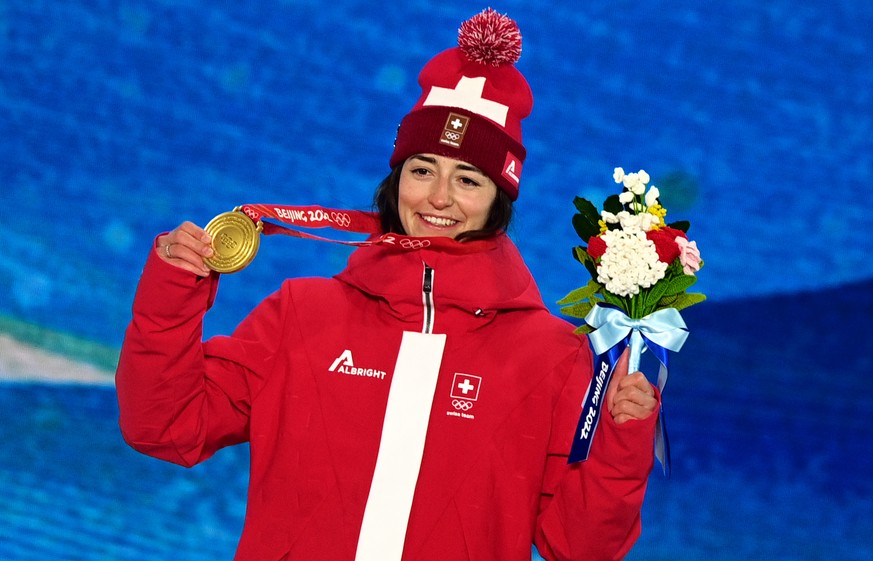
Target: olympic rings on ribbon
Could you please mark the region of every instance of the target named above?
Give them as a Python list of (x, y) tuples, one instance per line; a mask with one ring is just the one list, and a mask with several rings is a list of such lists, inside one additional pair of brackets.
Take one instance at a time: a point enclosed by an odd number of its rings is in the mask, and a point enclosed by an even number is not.
[(473, 402), (455, 399), (451, 401), (453, 406), (456, 410), (461, 410), (466, 411), (470, 410), (473, 406)]
[(345, 228), (349, 226), (351, 222), (351, 219), (349, 215), (345, 213), (331, 212), (330, 215), (331, 220), (337, 224), (341, 227)]
[(431, 245), (431, 241), (427, 240), (403, 238), (400, 242), (401, 247), (408, 249), (420, 249), (428, 247)]

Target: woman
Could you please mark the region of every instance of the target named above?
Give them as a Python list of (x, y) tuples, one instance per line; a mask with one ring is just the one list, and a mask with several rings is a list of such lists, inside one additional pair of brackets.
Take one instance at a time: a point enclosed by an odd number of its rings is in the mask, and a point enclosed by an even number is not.
[(142, 275), (116, 378), (124, 439), (143, 453), (190, 467), (226, 445), (250, 442), (251, 470), (246, 519), (236, 559), (400, 560), (529, 560), (532, 542), (547, 560), (621, 559), (640, 533), (639, 514), (650, 468), (658, 394), (640, 373), (614, 377), (606, 395), (607, 409), (588, 461), (568, 465), (567, 456), (593, 366), (587, 341), (548, 312), (524, 263), (506, 233), (524, 159), (520, 122), (530, 111), (532, 96), (505, 45), (520, 41), (514, 22), (488, 9), (461, 26), (458, 47), (439, 54), (421, 70), (422, 96), (401, 124), (391, 159), (392, 172), (378, 188), (375, 199), (383, 232), (408, 243), (375, 243), (354, 251), (345, 270), (331, 279), (288, 279), (229, 335), (202, 342), (202, 317), (213, 301), (219, 277), (203, 264), (213, 251), (207, 232), (189, 222), (157, 238)]

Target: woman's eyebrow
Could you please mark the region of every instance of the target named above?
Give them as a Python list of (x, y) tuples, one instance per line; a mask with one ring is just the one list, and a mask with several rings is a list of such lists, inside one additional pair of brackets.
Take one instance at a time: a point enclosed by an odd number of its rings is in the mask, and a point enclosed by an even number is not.
[[(464, 171), (468, 171), (477, 173), (482, 175), (486, 175), (481, 169), (465, 162), (458, 162), (455, 166), (455, 168)], [(419, 154), (417, 154), (410, 157), (410, 159), (416, 159), (436, 166), (437, 161), (436, 158)]]
[(469, 164), (463, 163), (458, 163), (455, 168), (466, 171), (470, 171), (478, 173), (482, 175), (485, 175), (483, 171), (476, 167)]
[(419, 154), (413, 156), (409, 159), (415, 159), (423, 161), (427, 163), (434, 164), (435, 166), (436, 162), (436, 158), (429, 157)]

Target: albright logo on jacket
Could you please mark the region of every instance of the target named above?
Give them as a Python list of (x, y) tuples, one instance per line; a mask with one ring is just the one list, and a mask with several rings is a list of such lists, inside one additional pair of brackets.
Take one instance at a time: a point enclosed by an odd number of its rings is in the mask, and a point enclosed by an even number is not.
[(328, 371), (343, 374), (368, 377), (384, 380), (386, 376), (386, 372), (382, 370), (371, 368), (365, 368), (355, 367), (354, 361), (351, 350), (346, 349), (334, 360)]

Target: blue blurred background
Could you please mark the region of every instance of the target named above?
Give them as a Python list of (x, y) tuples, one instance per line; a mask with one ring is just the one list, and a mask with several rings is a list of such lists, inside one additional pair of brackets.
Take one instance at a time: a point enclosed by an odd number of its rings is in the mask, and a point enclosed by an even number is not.
[[(673, 448), (673, 475), (653, 474), (644, 510), (643, 533), (629, 560), (705, 559), (868, 560), (873, 554), (869, 512), (873, 493), (873, 407), (868, 393), (873, 369), (867, 332), (873, 312), (873, 238), (869, 231), (869, 186), (873, 171), (873, 3), (857, 0), (695, 2), (680, 1), (562, 3), (507, 0), (492, 7), (517, 19), (525, 40), (519, 67), (534, 89), (535, 110), (523, 126), (528, 154), (513, 234), (549, 304), (588, 280), (569, 255), (577, 240), (570, 223), (576, 194), (599, 202), (614, 191), (612, 167), (649, 171), (673, 219), (689, 219), (706, 263), (697, 286), (710, 300), (683, 313), (692, 335), (674, 361), (664, 400)], [(4, 235), (0, 267), (0, 515), (0, 559), (222, 560), (232, 558), (244, 511), (247, 464), (245, 447), (227, 450), (190, 471), (143, 457), (125, 447), (118, 434), (112, 373), (139, 273), (154, 236), (187, 218), (203, 225), (214, 215), (249, 201), (369, 209), (373, 188), (384, 177), (397, 124), (418, 97), (417, 72), (432, 55), (455, 44), (457, 25), (486, 6), (454, 0), (387, 5), (351, 0), (262, 2), (70, 1), (0, 1), (0, 210)], [(208, 317), (208, 334), (227, 332), (286, 276), (334, 274), (350, 252), (343, 246), (274, 236), (263, 240), (259, 256), (245, 272), (224, 277), (217, 305)]]

